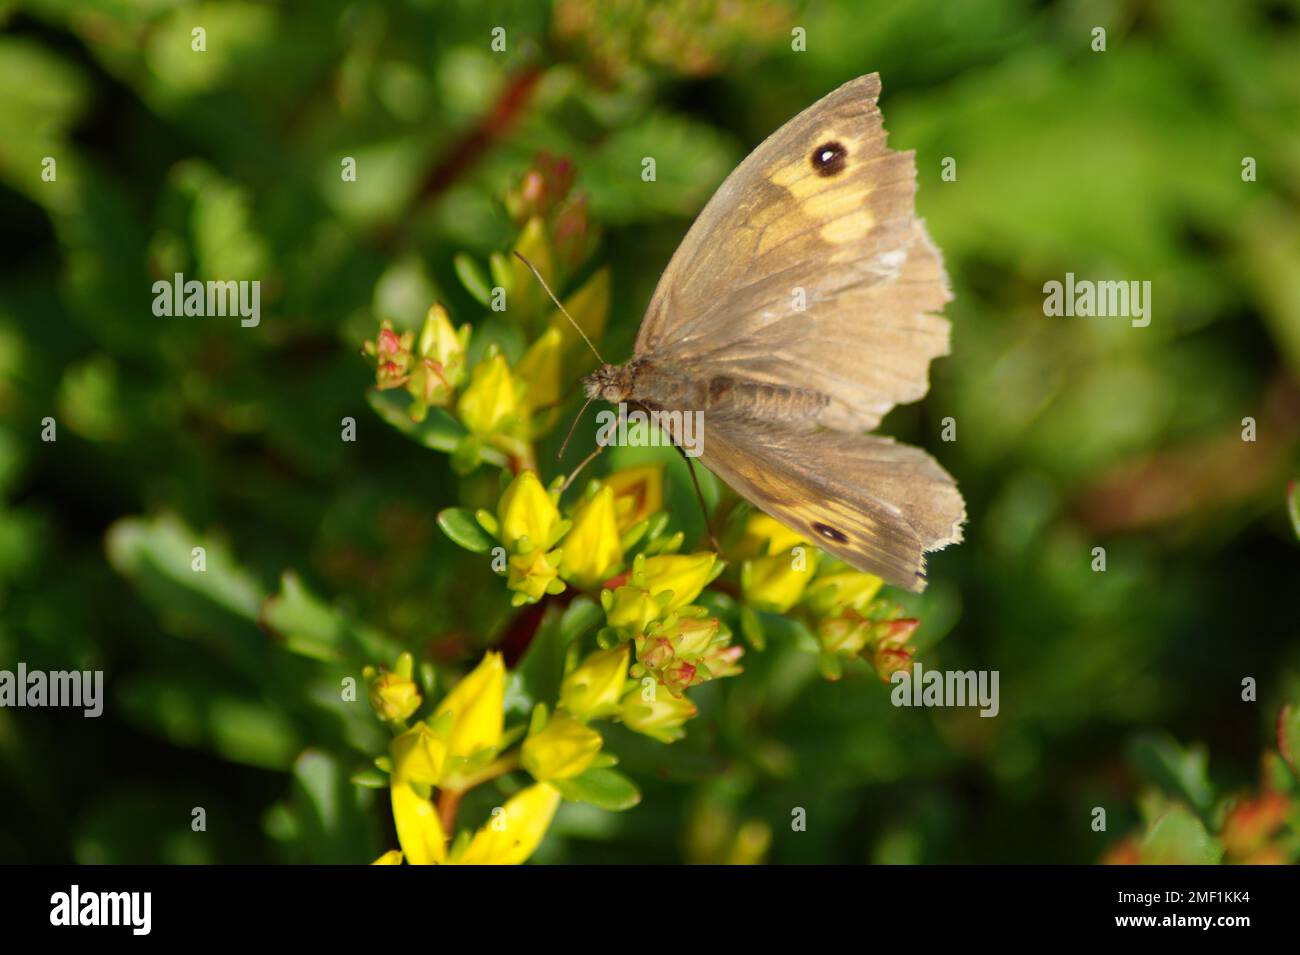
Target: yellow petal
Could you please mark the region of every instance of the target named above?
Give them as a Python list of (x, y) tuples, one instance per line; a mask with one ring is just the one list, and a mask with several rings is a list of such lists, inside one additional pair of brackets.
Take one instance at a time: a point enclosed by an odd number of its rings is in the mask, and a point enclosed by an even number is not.
[(507, 488), (498, 504), (499, 533), (503, 544), (510, 549), (522, 538), (526, 536), (534, 547), (545, 548), (554, 529), (560, 518), (559, 512), (550, 495), (542, 485), (533, 471), (526, 470), (519, 473)]
[(623, 561), (623, 552), (615, 510), (615, 498), (613, 489), (605, 485), (594, 496), (583, 503), (575, 514), (573, 526), (565, 537), (561, 572), (565, 578), (581, 587), (592, 587), (609, 577)]
[(775, 613), (785, 613), (801, 599), (816, 569), (815, 551), (810, 546), (804, 549), (747, 560), (742, 566), (741, 581), (745, 600), (757, 609)]
[(388, 850), (370, 864), (373, 865), (401, 865), (403, 858), (403, 853), (399, 850)]
[(474, 368), (469, 385), (461, 396), (457, 407), (462, 421), (471, 432), (480, 435), (488, 435), (506, 428), (518, 414), (522, 387), (512, 373), (504, 357), (499, 354), (482, 359)]
[(521, 763), (539, 782), (575, 777), (586, 770), (601, 749), (602, 741), (600, 734), (562, 711), (557, 711), (540, 731), (528, 737), (522, 746)]
[(562, 369), (562, 336), (557, 328), (550, 328), (531, 345), (515, 369), (517, 375), (525, 384), (524, 399), (529, 408), (536, 409), (556, 404), (562, 395), (564, 380)]
[(390, 753), (394, 768), (394, 774), (412, 783), (433, 786), (439, 782), (447, 753), (447, 742), (434, 734), (426, 723), (417, 723), (414, 727), (394, 738), (390, 744)]
[(520, 792), (494, 811), (491, 819), (477, 831), (466, 850), (456, 861), (461, 864), (484, 864), (511, 865), (523, 863), (538, 846), (548, 829), (561, 800), (560, 793), (548, 784), (538, 783)]
[(395, 774), (392, 778), (390, 788), (392, 808), (398, 839), (407, 861), (413, 865), (442, 863), (446, 857), (446, 841), (436, 808), (430, 799), (424, 797), (405, 779)]
[(712, 578), (717, 556), (711, 552), (700, 552), (692, 555), (661, 555), (646, 559), (644, 569), (646, 583), (653, 596), (670, 590), (673, 596), (664, 611), (669, 612), (678, 609), (694, 600)]
[(646, 465), (622, 469), (611, 474), (602, 481), (603, 486), (611, 488), (614, 492), (617, 521), (620, 532), (625, 532), (630, 528), (663, 508), (663, 465)]
[(495, 749), (500, 743), (503, 726), (503, 713), (506, 676), (502, 655), (498, 652), (488, 652), (478, 666), (461, 680), (439, 704), (431, 721), (436, 723), (438, 719), (449, 713), (453, 715), (453, 723), (447, 737), (448, 755), (468, 758), (483, 749)]
[(614, 648), (593, 652), (574, 670), (564, 678), (560, 695), (560, 704), (569, 712), (582, 719), (589, 719), (616, 712), (626, 683), (631, 645), (622, 643)]

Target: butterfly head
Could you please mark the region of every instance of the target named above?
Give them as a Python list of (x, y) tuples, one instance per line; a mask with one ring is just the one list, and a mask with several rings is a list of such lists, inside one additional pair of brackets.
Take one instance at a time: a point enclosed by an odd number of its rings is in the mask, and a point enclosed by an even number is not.
[(632, 376), (628, 366), (617, 366), (605, 364), (583, 379), (585, 394), (590, 399), (599, 399), (616, 404), (627, 399), (632, 393)]

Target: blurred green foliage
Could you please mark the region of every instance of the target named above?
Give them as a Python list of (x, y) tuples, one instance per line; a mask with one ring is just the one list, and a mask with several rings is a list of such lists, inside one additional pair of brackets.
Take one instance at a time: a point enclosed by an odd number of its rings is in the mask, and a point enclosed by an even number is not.
[[(868, 672), (825, 683), (814, 658), (781, 638), (745, 656), (746, 674), (699, 688), (693, 733), (669, 747), (613, 727), (607, 742), (644, 801), (620, 815), (566, 803), (537, 861), (1093, 862), (1139, 825), (1138, 857), (1206, 861), (1252, 857), (1231, 797), (1263, 785), (1254, 808), (1294, 783), (1300, 665), (1294, 540), (1285, 501), (1300, 439), (1300, 2), (1103, 2), (718, 3), (447, 0), (181, 3), (168, 0), (27, 0), (0, 8), (0, 668), (105, 669), (108, 702), (99, 720), (68, 711), (0, 709), (0, 861), (368, 861), (393, 842), (386, 804), (350, 781), (387, 738), (367, 707), (339, 701), (338, 681), (405, 649), (454, 670), (473, 664), (509, 627), (498, 580), (438, 531), (436, 515), (451, 503), (492, 506), (496, 474), (454, 475), (447, 460), (387, 426), (364, 398), (372, 373), (358, 353), (381, 319), (413, 331), (436, 298), (460, 321), (484, 316), (454, 262), (507, 249), (514, 227), (499, 197), (541, 149), (574, 159), (614, 284), (605, 354), (625, 356), (654, 283), (693, 215), (748, 147), (841, 81), (879, 70), (892, 146), (917, 150), (920, 206), (955, 281), (953, 354), (935, 365), (930, 397), (889, 417), (884, 430), (932, 449), (959, 481), (971, 508), (966, 542), (932, 559), (930, 591), (906, 601), (929, 665), (1001, 671), (1002, 712), (897, 709)], [(1044, 317), (1042, 285), (1065, 274), (1152, 282), (1152, 323)], [(174, 274), (262, 281), (262, 322), (153, 316), (151, 283)], [(684, 469), (673, 468), (668, 500), (688, 539), (701, 530)], [(640, 180), (642, 156), (656, 156), (658, 181)], [(207, 572), (191, 572), (192, 547), (206, 547)], [(207, 810), (207, 834), (190, 831), (195, 806)], [(357, 442), (340, 441), (342, 418), (357, 420)], [(1092, 830), (1093, 807), (1108, 809), (1107, 833)], [(957, 441), (938, 440), (945, 417), (956, 420)], [(1243, 678), (1258, 681), (1257, 702), (1242, 701)], [(807, 810), (807, 831), (791, 831), (793, 808)], [(806, 30), (807, 52), (791, 50), (792, 28)], [(943, 158), (956, 158), (956, 181), (940, 179)], [(339, 175), (344, 156), (356, 159), (356, 182)]]

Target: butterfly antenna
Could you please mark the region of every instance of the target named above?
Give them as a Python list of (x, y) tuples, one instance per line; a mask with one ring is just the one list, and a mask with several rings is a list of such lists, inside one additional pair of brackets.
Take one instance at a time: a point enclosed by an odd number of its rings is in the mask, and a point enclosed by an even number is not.
[(571, 323), (593, 352), (602, 365), (606, 363), (595, 346), (582, 328), (567, 311), (552, 291), (535, 266), (523, 255), (515, 249), (514, 255), (528, 267), (558, 309)]

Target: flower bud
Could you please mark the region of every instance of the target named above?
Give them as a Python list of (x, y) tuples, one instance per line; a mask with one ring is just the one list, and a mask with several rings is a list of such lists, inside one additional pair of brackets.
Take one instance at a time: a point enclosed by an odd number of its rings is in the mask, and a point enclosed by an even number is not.
[(413, 670), (413, 660), (407, 652), (399, 660), (396, 672), (383, 671), (371, 679), (369, 686), (369, 698), (372, 706), (381, 719), (390, 722), (400, 722), (409, 718), (419, 707), (422, 701), (418, 686), (411, 678)]
[(549, 552), (538, 546), (524, 554), (515, 555), (508, 560), (507, 586), (515, 592), (513, 603), (517, 606), (527, 603), (535, 603), (545, 595), (564, 591), (564, 583), (558, 577), (558, 569), (555, 562), (562, 552), (557, 550)]
[(420, 357), (435, 364), (440, 378), (451, 388), (459, 387), (464, 381), (466, 376), (466, 354), (471, 327), (465, 323), (458, 331), (453, 328), (445, 308), (436, 302), (428, 312), (419, 337), (417, 352)]
[(661, 604), (644, 588), (627, 585), (619, 587), (612, 592), (607, 590), (602, 592), (602, 604), (606, 612), (607, 622), (611, 627), (627, 630), (635, 634), (642, 634), (649, 624), (659, 616), (662, 611)]
[(591, 498), (580, 505), (574, 516), (572, 527), (565, 538), (561, 571), (565, 578), (580, 587), (593, 587), (616, 571), (624, 558), (616, 516), (614, 491), (605, 485)]
[(519, 473), (507, 488), (498, 504), (499, 539), (512, 551), (523, 538), (527, 538), (534, 548), (545, 549), (551, 544), (550, 538), (560, 520), (560, 514), (551, 496), (542, 485), (533, 471), (526, 470)]
[(421, 722), (395, 738), (390, 742), (390, 754), (393, 764), (393, 775), (413, 783), (429, 786), (437, 785), (441, 777), (448, 750), (447, 741), (435, 734), (428, 724)]
[(497, 354), (483, 357), (474, 368), (469, 385), (460, 397), (458, 409), (461, 420), (472, 433), (482, 436), (505, 430), (516, 421), (521, 408), (522, 383), (517, 381), (503, 356)]
[(451, 714), (452, 722), (447, 737), (448, 755), (467, 758), (485, 749), (495, 750), (500, 744), (503, 728), (504, 698), (506, 677), (503, 659), (499, 652), (489, 651), (478, 666), (458, 682), (437, 707), (432, 722)]
[(741, 583), (745, 601), (756, 609), (774, 613), (785, 613), (801, 599), (816, 569), (816, 550), (805, 545), (802, 550), (798, 548), (788, 552), (748, 559), (742, 564)]
[(829, 616), (848, 608), (858, 611), (864, 611), (881, 589), (883, 581), (875, 575), (853, 571), (843, 571), (829, 574), (815, 579), (809, 587), (805, 596), (807, 604), (817, 616)]
[(700, 552), (692, 555), (661, 555), (645, 559), (641, 571), (644, 575), (645, 584), (652, 596), (671, 591), (671, 598), (665, 608), (665, 612), (674, 611), (692, 602), (715, 577), (719, 566), (717, 555), (712, 552)]
[(682, 725), (699, 711), (685, 696), (675, 696), (652, 682), (649, 685), (636, 686), (624, 697), (620, 711), (623, 723), (630, 729), (666, 743), (672, 742), (686, 735)]
[(529, 736), (522, 745), (521, 760), (523, 767), (540, 782), (577, 776), (587, 769), (600, 750), (603, 741), (600, 734), (563, 711), (556, 711), (541, 730)]
[(620, 699), (625, 688), (631, 650), (626, 642), (610, 649), (593, 652), (575, 669), (566, 676), (561, 687), (559, 703), (566, 711), (583, 720), (607, 716), (618, 711)]

